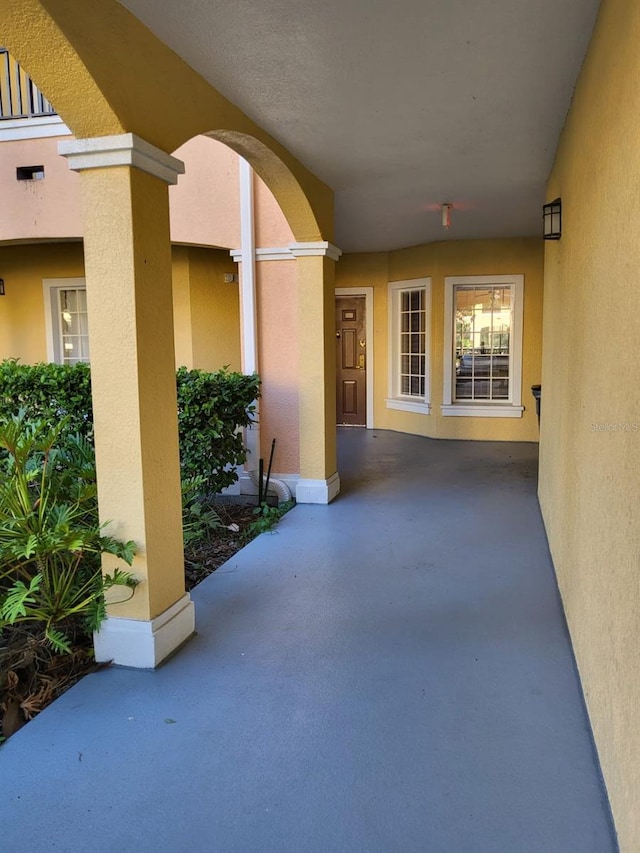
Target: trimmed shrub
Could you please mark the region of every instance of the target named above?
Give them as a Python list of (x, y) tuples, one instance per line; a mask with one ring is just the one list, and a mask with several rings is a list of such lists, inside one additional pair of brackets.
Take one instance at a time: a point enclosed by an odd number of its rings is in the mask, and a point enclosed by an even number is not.
[(177, 373), (178, 407), (178, 418), (181, 464), (183, 477), (202, 476), (207, 491), (217, 493), (237, 480), (236, 466), (245, 462), (246, 453), (240, 428), (251, 424), (255, 408), (253, 404), (260, 394), (260, 380), (256, 374), (248, 376), (225, 369), (213, 373), (181, 367)]
[(0, 418), (6, 420), (23, 409), (25, 420), (45, 422), (53, 426), (63, 418), (68, 420), (67, 431), (92, 440), (93, 434), (90, 369), (88, 364), (80, 363), (73, 365), (44, 364), (28, 365), (20, 364), (13, 359), (0, 362)]
[[(253, 403), (259, 395), (260, 381), (257, 375), (248, 376), (225, 369), (213, 373), (181, 367), (177, 372), (178, 421), (182, 478), (200, 477), (206, 492), (217, 493), (237, 480), (236, 467), (244, 462), (246, 453), (239, 428), (251, 424), (254, 411)], [(68, 422), (67, 433), (75, 433), (93, 441), (93, 421), (89, 364), (79, 363), (71, 366), (51, 364), (23, 365), (14, 360), (0, 361), (0, 418), (6, 420), (23, 409), (25, 419), (55, 425), (64, 417)]]

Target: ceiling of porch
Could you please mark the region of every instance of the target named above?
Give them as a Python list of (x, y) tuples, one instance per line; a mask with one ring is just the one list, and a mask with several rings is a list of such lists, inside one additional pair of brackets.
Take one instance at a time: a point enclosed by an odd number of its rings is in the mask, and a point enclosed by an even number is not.
[[(336, 244), (346, 251), (381, 251), (444, 239), (470, 239), (539, 234), (546, 182), (600, 0), (408, 0), (357, 2), (353, 0), (185, 0), (120, 0), (135, 15), (200, 74), (290, 150), (307, 167), (336, 191)], [(442, 228), (440, 204), (453, 204), (450, 231)]]

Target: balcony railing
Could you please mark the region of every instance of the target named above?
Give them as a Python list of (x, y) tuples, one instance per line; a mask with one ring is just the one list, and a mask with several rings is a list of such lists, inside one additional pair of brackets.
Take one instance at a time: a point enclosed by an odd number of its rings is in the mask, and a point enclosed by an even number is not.
[(56, 111), (51, 104), (16, 61), (11, 57), (6, 49), (0, 47), (0, 120), (22, 119), (56, 115)]

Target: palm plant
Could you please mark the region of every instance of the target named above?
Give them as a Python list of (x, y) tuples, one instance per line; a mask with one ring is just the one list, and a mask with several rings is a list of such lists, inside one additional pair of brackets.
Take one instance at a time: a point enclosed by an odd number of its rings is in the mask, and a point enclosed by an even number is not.
[(92, 446), (81, 436), (65, 436), (66, 419), (51, 427), (39, 421), (29, 421), (22, 412), (0, 425), (0, 541), (0, 631), (7, 626), (28, 623), (42, 627), (47, 642), (58, 652), (70, 652), (69, 630), (91, 634), (106, 616), (104, 592), (115, 584), (126, 588), (130, 596), (137, 582), (130, 572), (116, 569), (112, 575), (103, 575), (100, 566), (101, 553), (112, 553), (131, 566), (134, 553), (134, 543), (123, 543), (104, 535), (98, 521), (95, 467)]

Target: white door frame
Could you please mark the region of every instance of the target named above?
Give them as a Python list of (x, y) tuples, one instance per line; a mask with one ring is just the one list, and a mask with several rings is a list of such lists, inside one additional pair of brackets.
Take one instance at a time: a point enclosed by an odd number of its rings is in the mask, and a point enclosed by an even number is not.
[(374, 287), (343, 287), (335, 288), (335, 297), (365, 296), (366, 330), (366, 429), (374, 429), (374, 342), (373, 303)]

